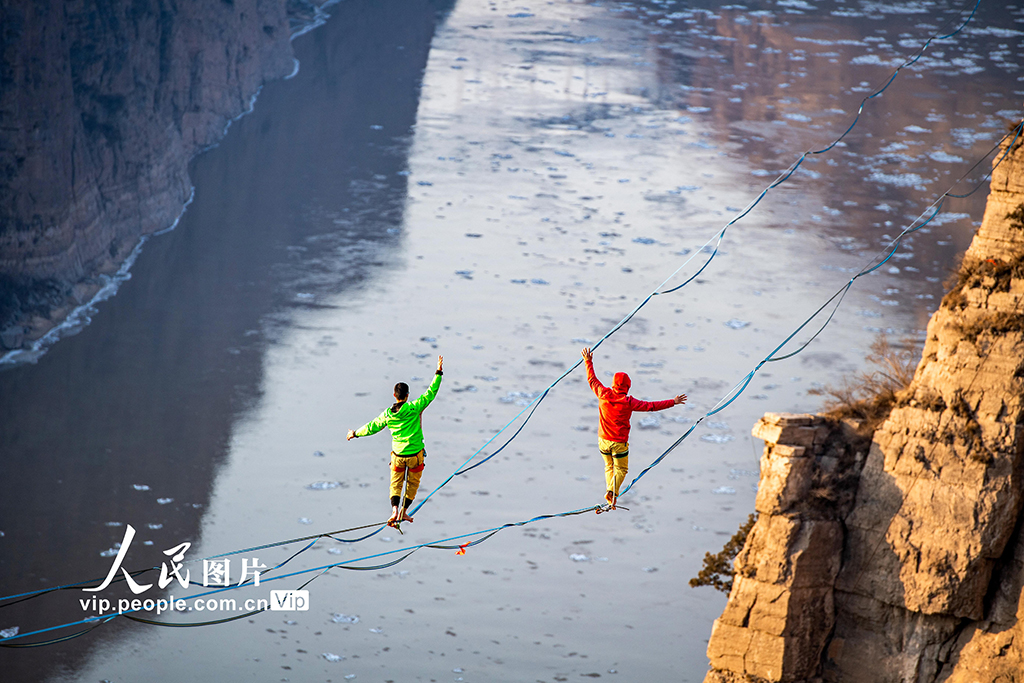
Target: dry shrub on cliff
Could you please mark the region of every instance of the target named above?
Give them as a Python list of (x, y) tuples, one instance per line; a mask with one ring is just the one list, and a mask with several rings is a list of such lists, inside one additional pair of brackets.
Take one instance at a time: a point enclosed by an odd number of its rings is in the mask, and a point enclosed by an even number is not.
[(690, 579), (689, 583), (690, 587), (711, 586), (718, 590), (729, 593), (732, 587), (734, 574), (733, 561), (743, 547), (748, 536), (756, 521), (756, 514), (751, 514), (730, 539), (719, 553), (713, 555), (706, 551), (703, 563), (703, 567), (696, 577)]
[(966, 323), (961, 323), (956, 326), (963, 339), (972, 343), (977, 343), (979, 337), (983, 334), (987, 334), (994, 338), (1012, 332), (1019, 332), (1024, 330), (1024, 315), (1014, 312), (996, 312), (976, 316)]
[[(967, 305), (968, 301), (965, 290), (983, 287), (994, 292), (1008, 292), (1013, 279), (1024, 279), (1024, 252), (1014, 258), (1006, 260), (992, 258), (965, 260), (947, 284), (949, 291), (943, 299), (943, 305), (953, 309), (963, 310)], [(1012, 227), (1024, 230), (1024, 203), (1006, 216), (1011, 222)]]
[[(1024, 280), (1024, 251), (1008, 258), (992, 258), (964, 260), (951, 282), (947, 283), (951, 290), (943, 298), (943, 305), (954, 311), (965, 311), (973, 297), (968, 294), (968, 290), (976, 289), (983, 290), (975, 296), (983, 299), (989, 292), (1009, 292), (1014, 280)], [(996, 336), (1024, 330), (1024, 315), (1017, 312), (990, 312), (978, 311), (974, 315), (962, 317), (956, 326), (964, 340), (975, 344), (982, 335)], [(1024, 231), (1024, 203), (1005, 215), (1012, 229)]]
[(866, 426), (873, 426), (886, 417), (897, 400), (897, 393), (909, 386), (918, 363), (919, 351), (912, 340), (904, 340), (902, 347), (893, 346), (884, 334), (880, 334), (871, 345), (871, 353), (865, 359), (878, 369), (868, 372), (862, 372), (852, 378), (845, 378), (840, 385), (827, 387), (807, 392), (827, 396), (824, 406), (824, 415), (836, 420), (850, 418), (860, 421)]
[(1006, 217), (1010, 222), (1010, 227), (1019, 230), (1024, 230), (1024, 202), (1015, 208), (1015, 210), (1007, 214)]

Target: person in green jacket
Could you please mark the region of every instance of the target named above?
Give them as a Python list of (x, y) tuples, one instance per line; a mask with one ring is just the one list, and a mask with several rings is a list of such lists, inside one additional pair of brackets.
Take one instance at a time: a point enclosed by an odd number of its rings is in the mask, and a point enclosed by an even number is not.
[[(441, 384), (443, 372), (443, 358), (438, 356), (436, 372), (431, 384), (420, 397), (408, 402), (409, 390), (408, 384), (401, 382), (396, 384), (394, 390), (395, 403), (370, 422), (356, 430), (348, 430), (347, 440), (372, 435), (387, 427), (392, 434), (390, 500), (393, 512), (387, 524), (394, 525), (400, 521), (414, 522), (408, 511), (416, 495), (424, 467), (426, 454), (420, 415), (434, 399)], [(403, 482), (406, 486), (404, 505), (400, 511)]]

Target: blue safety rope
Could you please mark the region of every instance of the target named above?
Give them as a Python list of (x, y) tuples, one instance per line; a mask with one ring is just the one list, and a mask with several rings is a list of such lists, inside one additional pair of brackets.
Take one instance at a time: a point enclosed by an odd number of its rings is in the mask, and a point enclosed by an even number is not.
[[(596, 505), (563, 512), (539, 515), (526, 520), (508, 523), (487, 529), (466, 533), (408, 547), (369, 555), (342, 563), (333, 563), (296, 571), (265, 579), (261, 578), (261, 584), (316, 572), (315, 576), (303, 583), (300, 589), (328, 571), (335, 568), (357, 571), (372, 571), (394, 566), (422, 548), (443, 549), (463, 549), (483, 543), (504, 529), (524, 526), (548, 519), (569, 517), (593, 511), (601, 507)], [(82, 635), (119, 616), (128, 616), (143, 610), (133, 609), (91, 617), (0, 639), (0, 647), (30, 647), (51, 644)], [(57, 630), (81, 625), (90, 625), (86, 629), (55, 640), (38, 643), (16, 644), (8, 642)], [(182, 627), (208, 625), (230, 621), (264, 611), (256, 610), (246, 614), (208, 622), (184, 623), (159, 622), (135, 617), (135, 620), (155, 625)], [(236, 585), (219, 588), (203, 592), (188, 598), (194, 600), (252, 585), (252, 578)], [(386, 563), (369, 566), (354, 566), (359, 563), (396, 554), (402, 554), (399, 558)], [(458, 545), (446, 545), (453, 542), (471, 538), (475, 539)]]
[[(691, 427), (630, 482), (619, 494), (624, 495), (638, 481), (687, 438), (705, 418), (710, 417), (722, 411), (737, 399), (746, 389), (757, 372), (767, 363), (789, 359), (803, 351), (830, 324), (845, 296), (857, 279), (878, 269), (892, 258), (902, 243), (904, 237), (919, 230), (932, 221), (939, 213), (947, 197), (965, 198), (976, 192), (990, 176), (990, 172), (966, 194), (955, 195), (951, 191), (971, 173), (1012, 134), (1013, 138), (993, 165), (993, 170), (999, 166), (1014, 147), (1024, 130), (1024, 119), (1004, 136), (945, 192), (928, 207), (883, 249), (884, 257), (876, 263), (872, 260), (873, 265), (866, 266), (854, 276), (803, 322), (763, 359), (705, 414), (697, 419)], [(835, 304), (822, 326), (793, 352), (780, 356), (775, 355), (830, 305), (835, 300)], [(932, 213), (918, 225), (917, 222), (928, 212)]]
[[(731, 220), (667, 278), (639, 304), (593, 345), (595, 351), (603, 342), (620, 329), (655, 296), (675, 292), (693, 280), (707, 267), (717, 254), (727, 229), (749, 213), (771, 189), (777, 187), (790, 178), (807, 156), (825, 153), (833, 148), (852, 131), (859, 119), (866, 102), (881, 95), (895, 79), (901, 70), (919, 60), (933, 40), (951, 38), (963, 30), (976, 13), (981, 0), (976, 0), (969, 16), (957, 29), (948, 34), (932, 36), (922, 46), (915, 55), (896, 68), (883, 86), (862, 100), (856, 116), (846, 131), (830, 144), (819, 150), (804, 152), (797, 161), (759, 194), (757, 198)], [(946, 197), (964, 198), (977, 191), (989, 176), (985, 176), (970, 192), (960, 195), (947, 191), (937, 200), (938, 206), (932, 216), (918, 226), (904, 230), (894, 241), (895, 245), (883, 261), (851, 278), (847, 285), (834, 295), (740, 382), (727, 396), (732, 396), (729, 400), (697, 420), (691, 428), (651, 465), (640, 473), (626, 488), (623, 493), (689, 435), (705, 417), (716, 414), (733, 402), (746, 388), (756, 373), (765, 363), (784, 360), (799, 353), (824, 330), (831, 321), (843, 298), (856, 279), (877, 269), (892, 257), (904, 236), (923, 227), (937, 215)], [(476, 451), (452, 474), (418, 503), (411, 512), (415, 513), (439, 490), (457, 476), (463, 474), (488, 461), (515, 439), (551, 389), (580, 365), (583, 360), (578, 360), (564, 372)], [(304, 540), (314, 539), (308, 546), (269, 571), (279, 568), (310, 547), (320, 538), (327, 537), (342, 543), (356, 543), (374, 536), (385, 528), (385, 522), (346, 530), (287, 540), (224, 553), (200, 559), (213, 559), (285, 545)], [(820, 329), (795, 352), (777, 358), (771, 357), (793, 338), (837, 296), (839, 301)], [(659, 290), (717, 238), (716, 244), (708, 259), (695, 274), (679, 285), (663, 292)], [(466, 466), (501, 434), (526, 412), (528, 416), (512, 436), (498, 450), (471, 466)], [(25, 599), (56, 591), (78, 587), (100, 580), (94, 579), (7, 596), (0, 599), (5, 607)], [(375, 531), (355, 539), (336, 539), (332, 534), (375, 526)], [(1021, 133), (1023, 122), (1016, 126), (1014, 140), (993, 168), (1001, 163)], [(131, 573), (133, 577), (159, 568), (151, 567)], [(976, 168), (991, 151), (971, 168)]]
[[(967, 197), (981, 187), (981, 182), (965, 195), (953, 195), (950, 190), (944, 193), (887, 246), (888, 253), (877, 263), (865, 267), (790, 334), (709, 411), (695, 421), (693, 425), (630, 482), (619, 494), (624, 495), (644, 476), (692, 434), (703, 420), (722, 411), (742, 394), (758, 370), (766, 363), (788, 359), (803, 351), (824, 329), (831, 322), (843, 298), (858, 278), (876, 270), (893, 257), (905, 236), (921, 229), (938, 215), (947, 196)], [(541, 515), (522, 521), (509, 523), (488, 529), (455, 536), (402, 549), (373, 554), (344, 563), (334, 563), (281, 575), (262, 580), (267, 582), (315, 572), (320, 572), (302, 584), (300, 589), (331, 569), (338, 568), (361, 571), (373, 570), (394, 566), (422, 548), (449, 549), (464, 549), (484, 542), (506, 528), (522, 526), (546, 519), (572, 516), (598, 509), (602, 506), (593, 506), (560, 513)], [(136, 610), (97, 616), (0, 639), (0, 647), (33, 647), (61, 642), (87, 633), (119, 616), (154, 625), (177, 627), (191, 627), (225, 623), (263, 612), (262, 608), (244, 614), (211, 621), (183, 623), (162, 622), (131, 616)], [(795, 351), (780, 357), (774, 356), (838, 297), (836, 305), (821, 328)], [(8, 641), (90, 623), (88, 628), (54, 640), (27, 644), (10, 644)], [(1001, 164), (1024, 130), (1024, 120), (1013, 129), (1013, 137), (1006, 150), (993, 165), (993, 169)], [(403, 552), (401, 557), (387, 563), (370, 566), (351, 566), (356, 562), (361, 562)], [(236, 585), (205, 592), (189, 598), (193, 600), (250, 585), (251, 579)], [(315, 537), (310, 543), (270, 570), (278, 569), (313, 546), (325, 534)], [(460, 545), (442, 545), (451, 542), (475, 537), (480, 537)], [(985, 155), (984, 159), (1007, 138), (1008, 133)], [(918, 225), (917, 221), (929, 211), (933, 213)], [(971, 171), (967, 171), (953, 186), (959, 184)], [(266, 544), (254, 548), (268, 548), (278, 544)], [(215, 557), (220, 557), (234, 553), (226, 553)], [(978, 167), (980, 160), (971, 170)]]
[[(728, 228), (749, 214), (770, 191), (788, 180), (798, 169), (808, 156), (824, 154), (831, 150), (851, 132), (858, 122), (867, 102), (882, 95), (893, 82), (901, 70), (919, 60), (934, 40), (951, 38), (963, 30), (975, 15), (981, 0), (975, 0), (973, 8), (967, 18), (952, 33), (930, 36), (913, 56), (897, 67), (882, 86), (863, 98), (854, 119), (845, 131), (831, 143), (822, 149), (804, 152), (792, 165), (771, 183), (751, 202), (699, 248), (627, 315), (592, 346), (593, 351), (624, 325), (655, 296), (675, 292), (687, 285), (699, 276), (717, 255)], [(481, 446), (443, 482), (415, 504), (410, 514), (415, 514), (436, 492), (446, 485), (456, 476), (463, 474), (488, 461), (515, 439), (532, 416), (539, 404), (558, 383), (576, 369), (583, 361), (578, 359), (573, 365), (552, 382), (525, 407)], [(679, 285), (663, 291), (660, 290), (689, 264), (699, 253), (704, 253), (712, 242), (716, 242), (707, 260), (696, 272)], [(468, 465), (526, 412), (530, 412), (515, 433), (497, 450), (472, 466)], [(966, 3), (957, 14), (961, 14), (970, 3)], [(952, 22), (952, 17), (945, 24)]]

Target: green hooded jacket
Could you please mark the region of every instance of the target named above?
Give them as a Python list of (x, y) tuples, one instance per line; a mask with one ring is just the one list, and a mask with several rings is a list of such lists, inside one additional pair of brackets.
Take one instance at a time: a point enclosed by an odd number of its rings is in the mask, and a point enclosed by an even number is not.
[(414, 455), (424, 449), (424, 437), (421, 424), (421, 413), (434, 400), (442, 380), (442, 373), (436, 373), (429, 387), (419, 398), (398, 404), (387, 409), (376, 418), (356, 431), (356, 437), (370, 436), (387, 427), (392, 432), (392, 452), (400, 456)]

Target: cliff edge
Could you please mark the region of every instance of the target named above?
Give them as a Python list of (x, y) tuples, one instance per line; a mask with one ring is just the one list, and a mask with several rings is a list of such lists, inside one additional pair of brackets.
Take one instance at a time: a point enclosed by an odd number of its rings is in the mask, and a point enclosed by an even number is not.
[(962, 262), (957, 281), (930, 320), (923, 355), (910, 386), (899, 394), (889, 417), (871, 434), (854, 422), (837, 423), (816, 415), (766, 414), (753, 430), (765, 443), (756, 508), (759, 516), (734, 564), (735, 578), (726, 608), (713, 627), (708, 652), (711, 668), (704, 683), (770, 681), (867, 683), (1024, 682), (1024, 603), (1024, 525), (1020, 524), (1024, 488), (1024, 172), (1024, 147), (1019, 142), (994, 172), (983, 222)]

